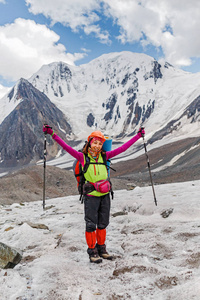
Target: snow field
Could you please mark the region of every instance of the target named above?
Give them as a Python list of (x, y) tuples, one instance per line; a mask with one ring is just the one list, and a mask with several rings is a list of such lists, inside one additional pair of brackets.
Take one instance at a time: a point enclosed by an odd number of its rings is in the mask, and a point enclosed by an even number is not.
[[(199, 281), (200, 277), (200, 222), (199, 181), (178, 183), (154, 186), (159, 206), (155, 206), (151, 187), (137, 187), (131, 191), (122, 190), (115, 192), (115, 197), (112, 201), (110, 224), (107, 229), (107, 249), (116, 256), (113, 261), (105, 261), (101, 264), (96, 265), (89, 262), (84, 234), (85, 230), (83, 206), (78, 200), (79, 196), (72, 196), (47, 200), (46, 205), (47, 209), (42, 211), (42, 202), (27, 202), (0, 207), (0, 241), (23, 251), (23, 259), (14, 269), (0, 270), (1, 297), (5, 300), (42, 300), (46, 299), (51, 300), (78, 300), (129, 299), (138, 300), (145, 299), (174, 300), (199, 299), (200, 291)], [(166, 218), (161, 217), (161, 212), (173, 207), (173, 212)], [(30, 223), (47, 225), (47, 229), (31, 228)]]

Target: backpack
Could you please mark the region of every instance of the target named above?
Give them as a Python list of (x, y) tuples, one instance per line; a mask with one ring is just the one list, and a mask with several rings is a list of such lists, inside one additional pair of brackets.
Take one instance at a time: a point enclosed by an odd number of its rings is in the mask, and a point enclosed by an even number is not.
[[(73, 169), (74, 175), (77, 181), (77, 186), (80, 196), (79, 200), (83, 203), (83, 186), (85, 182), (84, 172), (85, 173), (86, 173), (89, 166), (89, 164), (103, 164), (106, 166), (107, 170), (110, 168), (111, 169), (115, 171), (117, 171), (116, 170), (112, 168), (106, 163), (110, 161), (109, 159), (107, 162), (106, 157), (106, 155), (105, 150), (103, 154), (102, 152), (103, 163), (94, 162), (90, 163), (90, 159), (87, 154), (84, 154), (86, 163), (85, 164), (83, 170), (81, 163), (76, 159), (73, 164)], [(110, 190), (113, 200), (114, 193), (112, 189), (112, 185), (110, 181), (111, 186), (111, 190)], [(80, 152), (82, 152), (81, 149)]]

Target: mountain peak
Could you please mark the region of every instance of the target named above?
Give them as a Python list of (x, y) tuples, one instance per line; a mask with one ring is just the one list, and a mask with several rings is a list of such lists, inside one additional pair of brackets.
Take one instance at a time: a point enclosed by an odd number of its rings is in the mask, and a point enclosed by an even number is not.
[[(48, 98), (48, 97), (32, 86), (33, 85), (22, 77), (13, 89), (14, 93), (13, 97), (10, 99), (10, 103), (15, 102), (16, 106), (8, 116), (3, 121), (0, 125), (0, 136), (1, 140), (0, 147), (0, 155), (1, 159), (0, 163), (0, 167), (11, 167), (27, 164), (34, 160), (35, 161), (42, 158), (43, 136), (42, 128), (44, 123), (50, 124), (63, 139), (72, 134), (71, 128), (64, 115)], [(53, 156), (57, 154), (57, 148), (51, 139), (48, 147), (49, 157)]]
[[(44, 66), (28, 80), (21, 78), (16, 85), (5, 98), (1, 99), (2, 108), (0, 118), (1, 122), (13, 112), (17, 108), (22, 114), (22, 106), (24, 110), (23, 115), (35, 110), (40, 112), (43, 108), (46, 109), (47, 122), (51, 123), (66, 139), (66, 134), (76, 137), (76, 141), (83, 140), (94, 130), (100, 130), (105, 134), (117, 140), (126, 139), (130, 136), (135, 134), (140, 126), (145, 126), (149, 135), (154, 136), (153, 141), (167, 137), (171, 132), (176, 133), (180, 127), (183, 132), (188, 130), (189, 126), (199, 120), (199, 101), (200, 89), (198, 83), (200, 79), (199, 74), (192, 74), (176, 69), (168, 64), (159, 63), (153, 58), (144, 54), (127, 52), (105, 54), (84, 65), (78, 66), (70, 66), (63, 62), (56, 62)], [(184, 113), (188, 108), (195, 117), (191, 119), (188, 113)], [(60, 126), (61, 120), (66, 123)], [(57, 108), (62, 114), (56, 112)]]

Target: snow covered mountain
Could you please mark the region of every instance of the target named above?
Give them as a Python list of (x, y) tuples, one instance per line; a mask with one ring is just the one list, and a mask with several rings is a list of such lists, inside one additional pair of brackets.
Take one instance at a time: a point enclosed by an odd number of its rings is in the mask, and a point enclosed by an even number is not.
[[(41, 110), (45, 110), (51, 104), (55, 106), (48, 112), (48, 117), (46, 121), (56, 129), (58, 133), (69, 140), (84, 140), (91, 131), (98, 129), (115, 140), (124, 141), (130, 136), (136, 133), (140, 126), (145, 126), (147, 138), (149, 142), (159, 146), (169, 142), (196, 136), (200, 134), (199, 122), (200, 118), (200, 73), (193, 74), (178, 70), (167, 63), (161, 64), (151, 57), (144, 54), (138, 54), (130, 52), (122, 52), (103, 55), (87, 64), (79, 66), (71, 66), (61, 62), (57, 62), (44, 66), (27, 81), (22, 78), (9, 93), (0, 100), (0, 131), (4, 133), (1, 137), (1, 163), (5, 161), (5, 155), (8, 145), (4, 142), (9, 140), (7, 128), (13, 123), (12, 118), (19, 110), (19, 104), (27, 123), (30, 112), (30, 107), (25, 105), (25, 100), (40, 106), (40, 110), (36, 109), (39, 120), (37, 131), (41, 130), (42, 123)], [(28, 157), (34, 157), (34, 151), (36, 143), (33, 143)], [(22, 137), (18, 152), (23, 148), (25, 141)], [(56, 149), (54, 149), (51, 156), (56, 155)], [(59, 114), (55, 113), (55, 109), (59, 109)], [(15, 128), (20, 128), (18, 123)], [(20, 137), (23, 131), (19, 131)], [(42, 136), (38, 137), (41, 142)], [(31, 128), (32, 123), (27, 126)], [(19, 156), (12, 153), (15, 157)]]
[[(69, 118), (73, 133), (80, 139), (88, 134), (97, 128), (101, 130), (110, 136), (117, 138), (133, 134), (143, 123), (150, 135), (165, 127), (168, 123), (181, 118), (179, 126), (182, 130), (181, 134), (187, 134), (188, 128), (182, 128), (187, 124), (192, 122), (184, 114), (188, 107), (200, 94), (200, 74), (193, 74), (178, 70), (166, 63), (162, 65), (158, 63), (155, 59), (146, 55), (127, 52), (121, 53), (113, 53), (104, 55), (96, 59), (85, 65), (79, 66), (70, 66), (61, 62), (51, 64), (43, 67), (36, 73), (29, 80), (35, 87), (48, 96), (51, 101)], [(199, 117), (199, 110), (194, 120), (198, 121)], [(194, 126), (192, 124), (191, 132)]]
[[(62, 112), (42, 93), (36, 89), (25, 79), (21, 79), (18, 83), (11, 91), (8, 96), (11, 100), (11, 107), (17, 106), (3, 121), (0, 125), (0, 167), (13, 167), (27, 164), (31, 161), (35, 161), (42, 158), (43, 154), (42, 152), (43, 146), (43, 136), (42, 127), (44, 122), (47, 123), (51, 122), (52, 126), (57, 130), (62, 137), (65, 138), (67, 133), (69, 137), (71, 133), (71, 128)], [(48, 147), (49, 157), (57, 155), (57, 146), (50, 139)], [(53, 121), (51, 118), (52, 114), (54, 116)]]
[(10, 88), (9, 87), (5, 87), (0, 84), (0, 99), (6, 94), (9, 92)]

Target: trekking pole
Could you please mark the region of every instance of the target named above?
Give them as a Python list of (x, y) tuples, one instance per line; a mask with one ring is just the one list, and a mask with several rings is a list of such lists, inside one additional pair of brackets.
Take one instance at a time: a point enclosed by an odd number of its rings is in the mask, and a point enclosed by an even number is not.
[(44, 169), (43, 174), (43, 210), (45, 210), (45, 192), (46, 176), (46, 153), (47, 155), (46, 148), (46, 133), (44, 133), (44, 146), (43, 161), (43, 165)]
[[(154, 187), (152, 177), (150, 165), (149, 158), (146, 145), (144, 137), (144, 134), (142, 134), (142, 135), (144, 146), (146, 156), (148, 168), (151, 182), (152, 188), (154, 199), (155, 204), (157, 207), (157, 203)], [(141, 130), (145, 129), (143, 127), (142, 126)]]

